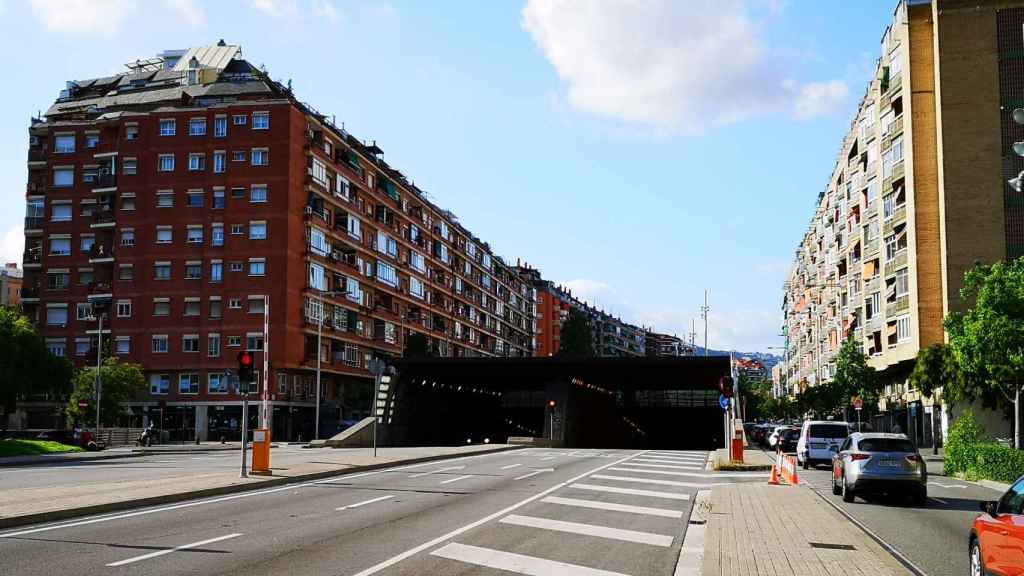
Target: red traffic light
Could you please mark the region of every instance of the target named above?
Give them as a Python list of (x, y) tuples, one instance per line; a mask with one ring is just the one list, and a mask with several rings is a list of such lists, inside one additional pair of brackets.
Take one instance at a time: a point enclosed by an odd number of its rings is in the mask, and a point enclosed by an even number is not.
[(239, 353), (238, 362), (243, 366), (252, 366), (253, 362), (253, 358), (252, 353), (244, 352)]
[(550, 408), (554, 408), (556, 405), (556, 401), (554, 400), (549, 400), (548, 405)]
[(720, 393), (727, 398), (731, 398), (733, 395), (733, 378), (730, 376), (723, 376), (720, 381), (719, 385), (720, 389)]

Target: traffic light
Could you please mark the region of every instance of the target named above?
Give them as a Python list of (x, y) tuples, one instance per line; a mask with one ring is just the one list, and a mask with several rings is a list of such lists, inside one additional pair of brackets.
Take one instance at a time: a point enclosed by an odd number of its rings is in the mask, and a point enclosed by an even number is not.
[(238, 368), (238, 375), (239, 383), (250, 383), (253, 379), (253, 371), (254, 359), (252, 354), (247, 351), (241, 351), (237, 354)]
[(554, 400), (549, 400), (548, 405), (550, 409), (554, 410), (556, 406), (556, 401)]
[(733, 378), (730, 376), (723, 376), (720, 381), (719, 385), (721, 394), (727, 398), (731, 398), (733, 395)]

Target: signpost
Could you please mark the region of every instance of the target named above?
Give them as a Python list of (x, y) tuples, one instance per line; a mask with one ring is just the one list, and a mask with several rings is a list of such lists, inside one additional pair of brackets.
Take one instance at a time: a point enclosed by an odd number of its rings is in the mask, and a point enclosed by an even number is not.
[(852, 403), (857, 416), (857, 431), (860, 432), (861, 428), (860, 416), (863, 408), (863, 400), (859, 397), (855, 397), (852, 399)]

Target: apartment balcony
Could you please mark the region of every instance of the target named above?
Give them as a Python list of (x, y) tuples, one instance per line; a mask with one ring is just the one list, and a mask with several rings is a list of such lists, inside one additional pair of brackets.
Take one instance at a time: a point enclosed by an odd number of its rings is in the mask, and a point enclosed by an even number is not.
[(112, 173), (101, 173), (96, 176), (92, 183), (92, 193), (103, 193), (116, 191), (117, 187), (117, 175)]
[(896, 302), (886, 304), (886, 317), (891, 319), (900, 314), (909, 310), (909, 295), (905, 295), (897, 298)]
[(34, 231), (41, 231), (43, 226), (44, 218), (42, 217), (25, 217), (24, 222), (24, 228), (26, 235)]
[(879, 253), (879, 249), (880, 243), (876, 238), (866, 243), (864, 250), (864, 254), (863, 258), (866, 260), (876, 257)]
[(897, 75), (889, 78), (888, 88), (885, 91), (886, 95), (891, 99), (901, 90), (902, 86), (902, 75)]
[(20, 290), (20, 298), (23, 303), (35, 303), (39, 302), (41, 289), (37, 286), (23, 286)]
[(94, 229), (113, 228), (116, 224), (115, 213), (109, 205), (104, 205), (98, 208), (92, 215), (92, 220), (90, 224), (90, 228)]
[(112, 263), (114, 260), (114, 252), (112, 246), (96, 243), (91, 248), (89, 252), (89, 263)]
[(901, 115), (896, 117), (889, 125), (888, 131), (891, 137), (894, 137), (899, 134), (903, 133), (903, 115)]
[(108, 300), (112, 298), (112, 285), (108, 282), (93, 282), (88, 285), (88, 292), (87, 297), (90, 302), (104, 300)]
[(31, 165), (41, 163), (45, 165), (48, 159), (48, 152), (45, 148), (37, 147), (33, 147), (28, 150), (27, 162)]
[(869, 279), (864, 282), (864, 292), (868, 294), (878, 290), (880, 282), (879, 276), (877, 275)]
[(892, 178), (894, 182), (902, 179), (905, 175), (905, 160), (900, 160), (893, 165), (892, 172)]

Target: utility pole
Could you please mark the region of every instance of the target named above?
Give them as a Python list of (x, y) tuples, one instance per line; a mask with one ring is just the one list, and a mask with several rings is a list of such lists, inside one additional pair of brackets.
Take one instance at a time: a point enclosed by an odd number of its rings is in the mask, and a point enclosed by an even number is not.
[(102, 365), (102, 344), (103, 324), (104, 314), (98, 314), (98, 329), (97, 334), (98, 338), (97, 345), (97, 359), (95, 380), (96, 400), (96, 426), (97, 442), (100, 426), (100, 413), (102, 389), (101, 369)]
[(701, 316), (704, 321), (704, 355), (708, 356), (708, 317), (710, 309), (708, 305), (708, 292), (705, 288), (704, 297), (704, 305), (700, 308), (701, 312)]
[(264, 319), (263, 342), (263, 404), (262, 428), (266, 429), (270, 428), (270, 408), (269, 399), (270, 399), (269, 386), (269, 293), (264, 296)]
[(314, 440), (319, 440), (321, 391), (321, 368), (322, 346), (322, 331), (324, 320), (324, 313), (323, 294), (318, 294), (318, 302), (319, 306), (317, 310), (318, 318), (317, 347), (316, 378), (316, 394), (315, 421)]

